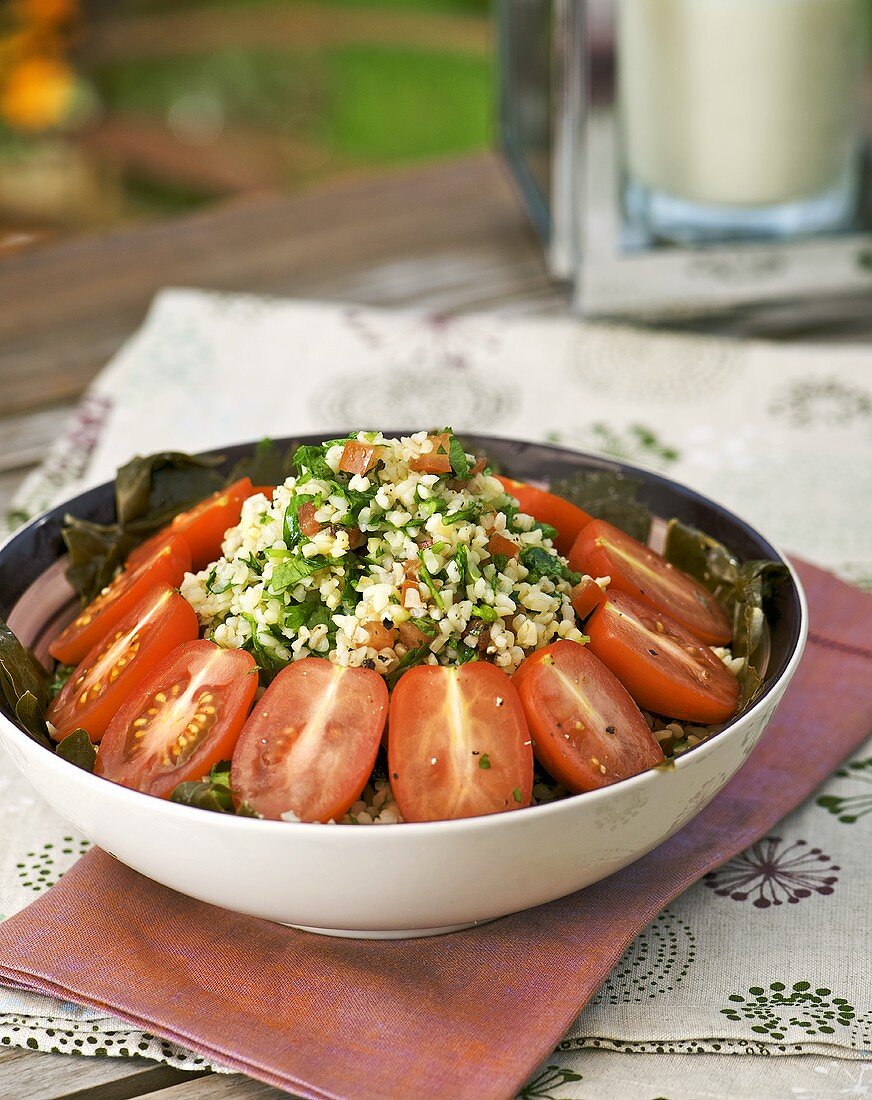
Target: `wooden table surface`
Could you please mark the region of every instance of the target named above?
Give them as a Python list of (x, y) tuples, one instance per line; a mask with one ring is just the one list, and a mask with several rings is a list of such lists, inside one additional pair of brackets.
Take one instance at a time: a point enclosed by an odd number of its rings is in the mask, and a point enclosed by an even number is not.
[[(46, 244), (0, 258), (0, 511), (6, 508), (27, 471), (39, 462), (89, 381), (141, 322), (155, 291), (166, 286), (190, 286), (392, 306), (415, 306), (444, 311), (491, 309), (542, 314), (568, 311), (570, 290), (549, 281), (540, 250), (505, 171), (494, 156), (482, 156), (346, 182), (292, 198), (270, 196), (229, 204), (202, 214)], [(96, 1059), (5, 1049), (0, 1054), (0, 1100), (122, 1100), (129, 1097), (168, 1100), (250, 1100), (288, 1095), (242, 1077), (190, 1074), (140, 1059)], [(812, 335), (817, 339), (868, 341), (872, 336), (872, 304), (856, 298), (837, 307), (825, 302), (768, 307), (754, 317), (755, 333), (783, 340)], [(728, 318), (717, 327), (728, 335), (742, 331)]]

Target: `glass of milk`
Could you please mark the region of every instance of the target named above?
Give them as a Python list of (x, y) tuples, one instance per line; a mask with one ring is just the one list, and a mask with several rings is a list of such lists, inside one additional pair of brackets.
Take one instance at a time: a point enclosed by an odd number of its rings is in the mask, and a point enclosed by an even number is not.
[(629, 220), (653, 238), (685, 242), (747, 238), (795, 237), (837, 230), (849, 226), (857, 213), (862, 127), (862, 91), (870, 0), (618, 0), (618, 71), (625, 210)]

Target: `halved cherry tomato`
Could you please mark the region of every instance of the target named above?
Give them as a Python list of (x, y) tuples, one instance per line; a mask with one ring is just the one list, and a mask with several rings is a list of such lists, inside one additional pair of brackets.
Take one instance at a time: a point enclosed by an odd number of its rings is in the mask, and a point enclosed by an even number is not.
[(440, 433), (428, 436), (433, 448), (428, 452), (410, 460), (409, 465), (411, 469), (419, 472), (440, 475), (450, 473), (452, 469), (450, 460), (449, 437), (447, 433)]
[(572, 588), (570, 595), (573, 608), (580, 621), (584, 621), (605, 599), (605, 591), (590, 576), (584, 576), (579, 583)]
[(243, 501), (263, 489), (253, 487), (250, 478), (245, 477), (206, 498), (189, 510), (178, 514), (168, 526), (159, 531), (130, 553), (126, 565), (128, 569), (140, 563), (143, 558), (149, 556), (154, 550), (170, 534), (182, 537), (190, 549), (193, 570), (200, 570), (219, 556), (225, 532), (239, 522)]
[(388, 694), (384, 679), (372, 670), (337, 666), (322, 658), (306, 658), (289, 665), (279, 673), (255, 707), (242, 732), (232, 758), (231, 779), (234, 797), (268, 819), (278, 819), (290, 812), (301, 820), (327, 822), (344, 814), (360, 794), (372, 771), (388, 711)]
[(529, 484), (517, 481), (501, 475), (496, 475), (508, 494), (517, 499), (523, 513), (533, 516), (537, 521), (554, 527), (559, 532), (553, 543), (560, 554), (566, 556), (571, 548), (580, 530), (591, 521), (592, 517), (577, 506), (557, 495)]
[(595, 520), (582, 530), (569, 554), (570, 568), (595, 576), (611, 577), (610, 586), (662, 611), (706, 643), (723, 645), (731, 641), (732, 631), (725, 612), (710, 593), (691, 577), (668, 562), (660, 555), (619, 529), (601, 520)]
[(564, 639), (538, 650), (525, 660), (513, 677), (531, 730), (536, 757), (554, 778), (574, 792), (594, 790), (640, 773), (662, 762), (663, 752), (634, 701), (619, 681), (587, 647)]
[(339, 470), (354, 475), (365, 475), (378, 461), (381, 451), (379, 446), (352, 440), (345, 444), (339, 464)]
[(76, 664), (115, 627), (118, 622), (155, 586), (163, 582), (176, 588), (191, 568), (190, 553), (184, 541), (170, 534), (151, 556), (122, 572), (92, 601), (80, 613), (49, 646), (49, 654), (65, 664)]
[(442, 820), (499, 813), (528, 806), (531, 802), (533, 767), (531, 741), (518, 695), (506, 673), (486, 662), (472, 662), (456, 667), (420, 665), (403, 674), (393, 691), (390, 708), (388, 748), (391, 787), (404, 819), (411, 821)]
[(167, 799), (179, 783), (202, 778), (220, 761), (230, 759), (258, 687), (257, 666), (252, 656), (245, 651), (223, 649), (208, 641), (195, 639), (172, 650), (138, 685), (113, 717), (102, 740), (95, 763), (95, 772), (118, 784)]
[(84, 657), (48, 709), (47, 718), (56, 727), (58, 739), (80, 727), (87, 731), (92, 741), (99, 741), (120, 705), (167, 653), (179, 645), (197, 638), (199, 624), (193, 608), (169, 584), (161, 583), (155, 587), (117, 623), (114, 629)]
[(739, 682), (720, 659), (690, 631), (663, 613), (622, 592), (608, 590), (606, 601), (592, 616), (585, 629), (590, 638), (590, 648), (621, 681), (640, 706), (667, 717), (708, 724), (726, 721), (736, 710), (740, 692)]

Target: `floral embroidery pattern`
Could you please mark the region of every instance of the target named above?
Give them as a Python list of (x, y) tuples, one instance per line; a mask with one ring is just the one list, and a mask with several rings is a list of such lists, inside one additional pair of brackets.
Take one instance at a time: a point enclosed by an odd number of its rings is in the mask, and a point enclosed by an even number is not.
[(500, 341), (492, 325), (482, 324), (479, 319), (438, 313), (395, 315), (382, 318), (377, 312), (350, 307), (344, 313), (346, 324), (370, 348), (387, 353), (394, 364), (414, 366), (420, 370), (433, 366), (446, 367), (462, 370), (470, 366), (473, 359), (498, 352)]
[(781, 838), (772, 836), (757, 842), (738, 856), (704, 877), (703, 882), (718, 895), (737, 901), (751, 900), (754, 907), (762, 909), (780, 905), (785, 901), (793, 905), (813, 895), (831, 895), (838, 878), (833, 872), (841, 870), (820, 848), (808, 846), (806, 841), (799, 840), (787, 845)]
[(679, 460), (682, 454), (677, 448), (661, 439), (653, 429), (641, 423), (634, 423), (621, 430), (605, 422), (599, 421), (569, 433), (550, 432), (547, 437), (549, 442), (560, 443), (565, 439), (573, 445), (631, 461), (637, 461), (656, 468), (667, 468)]
[(529, 1081), (519, 1093), (518, 1100), (558, 1100), (553, 1090), (562, 1088), (566, 1084), (583, 1080), (583, 1076), (569, 1069), (555, 1065), (549, 1065)]
[(733, 1006), (720, 1010), (731, 1021), (756, 1020), (749, 1030), (780, 1041), (785, 1038), (788, 1025), (802, 1029), (807, 1039), (817, 1035), (833, 1035), (837, 1026), (849, 1027), (856, 1014), (854, 1008), (843, 998), (834, 998), (830, 989), (823, 987), (813, 989), (808, 981), (796, 982), (788, 992), (784, 983), (773, 981), (766, 990), (760, 986), (749, 987), (747, 996), (732, 994), (729, 999)]
[(769, 410), (772, 415), (784, 419), (792, 428), (804, 428), (816, 425), (849, 425), (855, 422), (872, 418), (872, 394), (864, 388), (844, 382), (834, 377), (822, 379), (806, 379), (797, 381), (784, 391), (773, 398)]
[(680, 984), (695, 961), (696, 953), (696, 939), (690, 926), (666, 908), (632, 943), (615, 969), (608, 977), (592, 1001), (591, 1005), (615, 1005), (633, 1003), (639, 1004), (672, 991)]
[(428, 374), (409, 368), (351, 374), (332, 379), (316, 394), (311, 403), (311, 412), (321, 423), (373, 425), (382, 425), (390, 431), (425, 424), (449, 424), (458, 429), (473, 424), (485, 424), (492, 429), (514, 415), (519, 405), (519, 391), (510, 385), (471, 370), (456, 373), (434, 372)]
[(853, 761), (835, 772), (832, 778), (848, 779), (864, 788), (852, 794), (842, 795), (825, 795), (818, 798), (815, 803), (826, 810), (844, 824), (853, 824), (860, 818), (872, 812), (872, 756), (866, 759)]
[(54, 885), (77, 859), (92, 846), (85, 838), (77, 839), (72, 836), (65, 836), (58, 842), (49, 842), (27, 853), (25, 859), (15, 865), (18, 877), (24, 887), (38, 893)]

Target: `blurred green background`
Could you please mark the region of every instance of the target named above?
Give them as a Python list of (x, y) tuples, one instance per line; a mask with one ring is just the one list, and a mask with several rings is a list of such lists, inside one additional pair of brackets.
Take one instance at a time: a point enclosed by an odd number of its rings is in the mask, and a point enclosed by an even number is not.
[[(183, 211), (239, 195), (305, 188), (324, 181), (487, 148), (492, 141), (494, 76), (493, 35), (487, 0), (14, 0), (0, 24), (0, 106), (0, 228), (55, 232)], [(58, 71), (47, 76), (31, 62), (34, 50)]]

